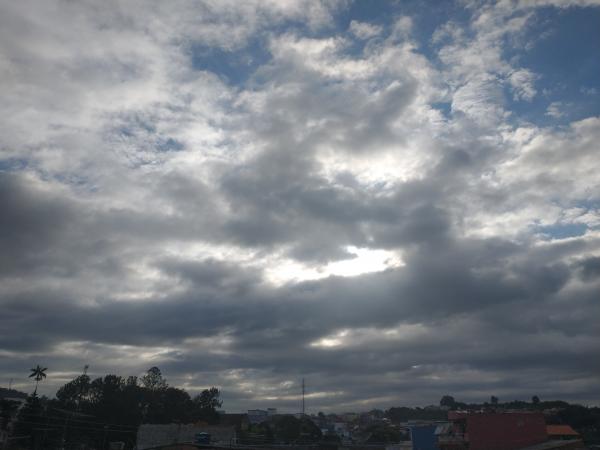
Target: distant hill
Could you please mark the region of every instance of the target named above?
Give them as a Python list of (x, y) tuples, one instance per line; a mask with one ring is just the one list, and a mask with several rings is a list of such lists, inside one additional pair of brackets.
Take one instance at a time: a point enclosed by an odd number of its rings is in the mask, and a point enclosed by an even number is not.
[(0, 388), (0, 398), (27, 398), (28, 394), (12, 389)]

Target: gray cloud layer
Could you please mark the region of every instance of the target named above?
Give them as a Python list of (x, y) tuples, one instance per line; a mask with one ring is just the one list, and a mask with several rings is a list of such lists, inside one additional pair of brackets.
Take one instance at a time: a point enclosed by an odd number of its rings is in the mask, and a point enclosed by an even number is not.
[[(352, 21), (348, 30), (334, 29), (333, 18), (346, 3), (297, 1), (288, 3), (182, 2), (164, 11), (160, 3), (122, 4), (100, 9), (90, 3), (3, 4), (0, 25), (1, 115), (0, 238), (0, 370), (25, 390), (27, 369), (38, 362), (49, 367), (45, 393), (51, 393), (87, 363), (93, 373), (137, 374), (157, 364), (171, 383), (192, 390), (218, 384), (227, 410), (271, 405), (293, 411), (299, 407), (299, 378), (308, 379), (310, 409), (360, 409), (435, 402), (447, 392), (466, 400), (528, 398), (535, 395), (598, 403), (594, 382), (599, 374), (600, 213), (596, 142), (600, 139), (600, 118), (591, 117), (556, 128), (536, 126), (510, 115), (510, 103), (501, 92), (509, 85), (509, 99), (526, 102), (536, 95), (535, 75), (503, 58), (504, 37), (535, 19), (530, 6), (480, 5), (470, 9), (469, 33), (451, 20), (431, 37), (435, 55), (421, 53), (412, 37), (412, 19), (400, 16), (386, 27)], [(258, 58), (245, 44), (257, 38), (268, 54), (240, 85), (193, 62), (194, 46)], [(565, 238), (559, 230), (584, 229)]]

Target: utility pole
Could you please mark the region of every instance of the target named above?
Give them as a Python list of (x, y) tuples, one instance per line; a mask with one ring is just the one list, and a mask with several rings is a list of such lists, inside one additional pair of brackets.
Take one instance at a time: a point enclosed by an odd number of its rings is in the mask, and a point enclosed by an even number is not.
[(302, 379), (302, 414), (304, 417), (305, 413), (305, 381), (303, 377)]
[[(82, 395), (83, 393), (83, 388), (80, 384), (79, 389), (78, 395), (77, 406), (76, 411), (78, 412), (80, 411)], [(84, 367), (83, 371), (83, 375), (84, 377), (87, 376), (87, 372), (89, 367), (90, 366), (86, 364)]]

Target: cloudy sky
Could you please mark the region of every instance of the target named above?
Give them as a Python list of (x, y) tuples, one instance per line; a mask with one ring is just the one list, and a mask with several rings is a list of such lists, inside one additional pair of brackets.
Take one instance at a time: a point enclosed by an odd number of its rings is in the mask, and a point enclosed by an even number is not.
[(0, 2), (0, 383), (31, 392), (30, 367), (41, 364), (50, 368), (40, 391), (48, 395), (90, 365), (90, 374), (138, 375), (158, 365), (171, 384), (193, 391), (215, 385), (221, 387), (226, 411), (272, 406), (291, 412), (300, 410), (300, 379), (306, 378), (308, 411), (339, 411), (437, 403), (444, 393), (463, 400), (554, 398), (599, 405), (600, 343), (600, 2), (549, 0), (478, 2), (264, 0), (174, 1), (39, 1)]

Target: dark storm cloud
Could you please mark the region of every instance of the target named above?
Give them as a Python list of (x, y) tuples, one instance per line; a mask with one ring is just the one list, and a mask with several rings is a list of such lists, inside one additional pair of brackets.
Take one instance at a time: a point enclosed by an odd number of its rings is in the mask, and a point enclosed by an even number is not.
[(227, 199), (231, 202), (237, 213), (234, 219), (227, 224), (226, 230), (239, 241), (247, 245), (254, 245), (292, 242), (299, 240), (300, 244), (291, 252), (307, 259), (312, 256), (311, 247), (316, 251), (315, 259), (326, 260), (333, 257), (323, 253), (326, 249), (336, 254), (341, 253), (336, 247), (360, 238), (361, 232), (353, 226), (364, 214), (366, 197), (359, 192), (344, 190), (333, 187), (322, 178), (314, 174), (315, 166), (301, 156), (294, 156), (281, 152), (266, 152), (246, 166), (226, 175), (222, 181), (222, 187)]
[[(315, 389), (330, 390), (335, 387), (329, 378), (340, 372), (352, 371), (357, 382), (345, 384), (345, 399), (376, 397), (394, 387), (393, 377), (379, 385), (370, 378), (373, 371), (405, 377), (404, 372), (412, 374), (414, 365), (428, 365), (435, 374), (443, 361), (488, 372), (509, 371), (515, 367), (557, 371), (561, 364), (553, 355), (576, 371), (598, 370), (586, 355), (595, 347), (591, 342), (575, 351), (561, 344), (565, 337), (544, 335), (544, 330), (562, 328), (578, 341), (583, 331), (594, 334), (589, 318), (553, 320), (556, 301), (571, 274), (567, 264), (547, 261), (549, 249), (544, 250), (543, 259), (510, 242), (497, 239), (469, 240), (453, 238), (447, 211), (422, 206), (416, 201), (429, 191), (409, 185), (395, 197), (358, 208), (365, 222), (396, 231), (390, 245), (408, 244), (404, 267), (353, 278), (337, 277), (274, 288), (261, 281), (261, 272), (214, 259), (156, 258), (152, 264), (180, 288), (178, 292), (134, 302), (97, 297), (89, 304), (81, 304), (76, 293), (85, 291), (75, 283), (63, 289), (26, 289), (16, 294), (9, 291), (2, 294), (2, 346), (16, 351), (49, 350), (65, 341), (104, 343), (108, 345), (184, 345), (180, 352), (166, 358), (164, 366), (176, 374), (195, 370), (193, 350), (184, 346), (185, 339), (226, 334), (231, 341), (226, 355), (203, 355), (204, 365), (207, 371), (248, 370), (260, 367), (277, 377), (301, 370), (312, 376)], [(38, 235), (31, 241), (15, 239), (24, 248), (30, 245), (42, 248), (56, 246), (66, 228), (82, 226), (70, 201), (53, 203), (53, 197), (33, 190), (12, 176), (2, 186), (20, 200), (5, 203), (14, 210), (11, 223), (5, 222), (6, 234), (14, 237), (36, 227), (27, 221), (48, 214), (54, 230), (52, 234), (36, 228)], [(419, 324), (429, 328), (425, 334), (405, 342), (368, 341), (341, 348), (319, 348), (310, 345), (338, 330), (394, 328), (401, 325)], [(436, 336), (452, 321), (463, 317), (473, 328)], [(539, 336), (546, 348), (506, 346), (507, 339), (516, 343)], [(587, 275), (593, 266), (593, 257), (572, 268)], [(334, 216), (314, 214), (315, 218), (339, 224), (349, 220), (348, 211), (342, 221), (335, 220)], [(576, 241), (566, 250), (557, 244), (554, 257), (577, 250)], [(409, 385), (416, 389), (427, 382), (409, 379), (396, 388), (401, 389)], [(37, 330), (35, 337), (14, 339), (25, 330)], [(44, 266), (20, 269), (24, 274), (40, 273)], [(117, 224), (127, 223), (118, 212), (110, 216)], [(460, 351), (444, 345), (447, 341), (460, 342)], [(473, 333), (480, 333), (476, 346), (464, 345), (473, 339)], [(117, 235), (134, 232), (119, 225)], [(302, 203), (292, 196), (287, 199), (302, 209)], [(436, 213), (445, 218), (437, 226), (434, 218)], [(462, 390), (462, 384), (445, 386)], [(332, 405), (342, 400), (333, 396)], [(91, 268), (101, 273), (98, 265)]]
[[(67, 236), (69, 223), (76, 217), (75, 211), (69, 203), (60, 197), (44, 191), (29, 184), (33, 181), (17, 175), (0, 172), (0, 203), (2, 207), (2, 213), (0, 219), (0, 243), (2, 250), (0, 258), (0, 273), (4, 275), (15, 274), (33, 269), (39, 269), (42, 273), (46, 270), (52, 270), (51, 260), (54, 252), (59, 253), (62, 249), (55, 244)], [(44, 260), (48, 261), (47, 265), (39, 264)]]
[(591, 281), (600, 278), (600, 257), (591, 257), (584, 260), (579, 263), (579, 267), (581, 268), (581, 276), (584, 281)]

